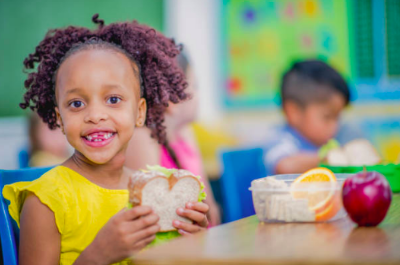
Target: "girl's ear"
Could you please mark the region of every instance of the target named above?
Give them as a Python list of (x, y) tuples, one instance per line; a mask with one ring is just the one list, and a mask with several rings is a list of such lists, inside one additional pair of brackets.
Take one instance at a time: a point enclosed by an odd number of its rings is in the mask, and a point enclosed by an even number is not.
[(62, 133), (65, 135), (64, 127), (61, 116), (60, 115), (58, 107), (55, 107), (56, 114), (57, 118), (57, 122), (60, 126)]
[(138, 111), (136, 119), (136, 124), (134, 124), (138, 127), (142, 127), (144, 125), (146, 118), (147, 107), (146, 100), (143, 98), (142, 97), (139, 101), (138, 107)]

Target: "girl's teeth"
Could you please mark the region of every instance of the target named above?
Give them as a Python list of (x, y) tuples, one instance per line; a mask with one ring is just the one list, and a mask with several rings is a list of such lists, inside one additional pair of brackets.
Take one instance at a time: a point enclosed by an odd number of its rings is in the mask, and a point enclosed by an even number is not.
[(103, 138), (96, 138), (99, 137), (99, 134), (96, 133), (96, 134), (86, 136), (86, 139), (89, 141), (93, 141), (97, 142), (101, 141), (106, 140), (113, 136), (113, 133), (107, 133), (103, 135)]

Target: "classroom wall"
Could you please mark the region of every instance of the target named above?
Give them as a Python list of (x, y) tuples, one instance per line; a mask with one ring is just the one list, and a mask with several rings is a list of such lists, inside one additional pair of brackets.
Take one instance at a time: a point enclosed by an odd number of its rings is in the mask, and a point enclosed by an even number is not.
[[(198, 79), (199, 94), (200, 94), (199, 122), (212, 136), (203, 138), (205, 142), (217, 135), (219, 142), (233, 138), (242, 145), (257, 145), (267, 138), (272, 127), (284, 121), (281, 111), (274, 98), (266, 105), (251, 104), (233, 107), (227, 103), (227, 84), (233, 89), (235, 82), (227, 82), (227, 65), (235, 63), (233, 58), (226, 56), (232, 43), (226, 33), (230, 30), (237, 30), (239, 18), (232, 17), (232, 7), (241, 8), (247, 12), (254, 4), (258, 14), (264, 17), (270, 10), (268, 8), (276, 8), (275, 23), (280, 23), (276, 16), (287, 14), (296, 16), (300, 13), (298, 9), (310, 4), (321, 4), (322, 7), (316, 6), (318, 8), (327, 8), (334, 3), (337, 5), (345, 4), (353, 8), (361, 4), (362, 12), (355, 12), (349, 8), (344, 14), (349, 22), (348, 37), (368, 38), (372, 39), (372, 45), (359, 45), (358, 49), (349, 42), (346, 53), (350, 54), (349, 60), (354, 59), (357, 54), (356, 50), (360, 51), (358, 56), (365, 59), (344, 67), (342, 62), (335, 60), (332, 61), (339, 69), (345, 69), (345, 75), (352, 82), (352, 87), (355, 88), (356, 100), (344, 114), (344, 121), (360, 125), (360, 127), (372, 141), (374, 141), (389, 158), (396, 157), (400, 151), (399, 129), (400, 118), (399, 84), (386, 78), (387, 75), (396, 76), (396, 60), (385, 61), (388, 58), (387, 51), (393, 51), (393, 45), (399, 42), (398, 34), (388, 27), (386, 21), (395, 18), (392, 13), (386, 20), (385, 15), (395, 9), (399, 2), (397, 0), (294, 0), (271, 1), (239, 1), (231, 0), (116, 0), (116, 1), (94, 1), (94, 0), (77, 1), (77, 0), (66, 2), (48, 0), (24, 1), (0, 1), (0, 117), (18, 117), (25, 113), (17, 107), (24, 91), (22, 84), (25, 76), (22, 72), (22, 61), (43, 37), (48, 28), (64, 26), (72, 23), (75, 25), (92, 26), (90, 18), (97, 11), (107, 23), (119, 20), (136, 19), (165, 32), (167, 36), (174, 37), (178, 42), (183, 42), (190, 55)], [(11, 135), (6, 127), (15, 128), (16, 133), (21, 136), (16, 142), (24, 143), (24, 119), (17, 119), (19, 122), (6, 125), (12, 121), (8, 118), (0, 122), (0, 137), (6, 143), (7, 139), (4, 135)], [(356, 35), (350, 28), (354, 28), (355, 21), (361, 21), (360, 24), (368, 27), (362, 27), (364, 35)], [(369, 76), (373, 72), (374, 78), (365, 78), (354, 82), (354, 74), (357, 71), (361, 73), (360, 76)], [(271, 50), (278, 48), (273, 43), (264, 43), (264, 46)], [(257, 25), (247, 25), (249, 33), (257, 28)], [(371, 47), (374, 47), (374, 56), (359, 56), (371, 52)], [(368, 27), (373, 28), (375, 35), (368, 35)], [(392, 32), (389, 39), (384, 36), (387, 30)], [(308, 12), (313, 12), (313, 6), (308, 6)], [(251, 18), (251, 12), (246, 14), (247, 18)], [(392, 57), (397, 58), (400, 53), (397, 53)], [(264, 79), (268, 87), (268, 79)]]
[(22, 63), (24, 59), (28, 54), (33, 52), (35, 47), (44, 37), (48, 29), (71, 25), (93, 27), (91, 20), (92, 14), (99, 13), (101, 18), (107, 23), (134, 19), (154, 27), (159, 30), (163, 30), (163, 0), (123, 0), (107, 1), (85, 0), (57, 1), (49, 0), (15, 0), (11, 1), (0, 1), (0, 113), (0, 117), (19, 116), (25, 114), (18, 106), (21, 100), (24, 90), (23, 83), (26, 76), (22, 71)]
[[(399, 34), (395, 30), (396, 10), (399, 10), (400, 2), (396, 0), (279, 0), (240, 1), (236, 0), (204, 1), (167, 0), (165, 8), (166, 30), (172, 36), (185, 43), (191, 54), (199, 82), (200, 96), (200, 122), (209, 132), (222, 129), (227, 137), (234, 137), (240, 145), (256, 145), (264, 142), (273, 128), (285, 121), (279, 106), (279, 95), (277, 91), (281, 74), (290, 64), (293, 59), (312, 58), (319, 58), (330, 63), (340, 71), (349, 82), (353, 93), (353, 102), (343, 115), (343, 121), (356, 127), (376, 145), (385, 159), (395, 162), (400, 153), (400, 103), (400, 84), (399, 65), (395, 60), (400, 54), (393, 47), (400, 44)], [(205, 142), (201, 145), (206, 149), (209, 148)]]
[(220, 1), (212, 0), (165, 0), (165, 32), (167, 36), (172, 37), (178, 42), (184, 44), (184, 48), (188, 53), (196, 75), (198, 84), (200, 101), (199, 112), (199, 119), (203, 124), (213, 125), (221, 121), (223, 112), (221, 108), (220, 95), (220, 71), (221, 67), (219, 54), (220, 34)]

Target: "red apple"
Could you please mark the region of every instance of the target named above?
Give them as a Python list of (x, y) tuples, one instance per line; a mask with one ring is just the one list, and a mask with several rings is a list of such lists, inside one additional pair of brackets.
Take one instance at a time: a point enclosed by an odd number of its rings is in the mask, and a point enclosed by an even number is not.
[(360, 172), (346, 179), (343, 185), (343, 190), (342, 194), (343, 198), (343, 205), (352, 220), (360, 226), (377, 226), (385, 217), (390, 205), (392, 196), (391, 190), (388, 182), (384, 176), (377, 172), (371, 172), (363, 171), (365, 172)]

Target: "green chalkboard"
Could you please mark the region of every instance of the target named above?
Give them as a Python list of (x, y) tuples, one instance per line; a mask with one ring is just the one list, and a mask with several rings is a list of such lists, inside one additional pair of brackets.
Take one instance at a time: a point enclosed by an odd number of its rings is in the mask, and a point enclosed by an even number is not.
[(139, 22), (147, 24), (161, 31), (163, 30), (163, 0), (110, 0), (106, 1), (90, 0), (72, 0), (68, 1), (54, 0), (0, 0), (0, 117), (24, 115), (24, 111), (20, 109), (18, 105), (21, 102), (24, 91), (23, 82), (26, 76), (22, 71), (22, 63), (24, 59), (29, 53), (33, 52), (35, 47), (43, 38), (48, 29), (53, 28), (64, 27), (70, 25), (93, 27), (91, 20), (92, 15), (96, 13), (100, 13), (100, 17), (107, 23), (137, 19)]
[(387, 71), (389, 76), (394, 77), (400, 77), (400, 49), (399, 51), (400, 43), (400, 0), (386, 0), (386, 36), (387, 50), (386, 48), (387, 56)]
[(356, 53), (355, 55), (357, 72), (356, 70), (356, 76), (360, 78), (375, 78), (374, 65), (373, 28), (372, 5), (372, 0), (354, 0), (354, 10), (356, 10), (353, 15), (355, 30), (354, 41)]

